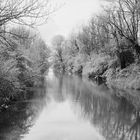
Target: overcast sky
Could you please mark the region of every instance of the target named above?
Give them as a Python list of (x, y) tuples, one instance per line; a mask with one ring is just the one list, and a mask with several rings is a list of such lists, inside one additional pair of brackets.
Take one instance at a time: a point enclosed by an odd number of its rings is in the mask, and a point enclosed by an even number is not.
[(71, 30), (76, 30), (81, 24), (85, 24), (90, 18), (93, 14), (98, 13), (100, 10), (100, 5), (104, 2), (101, 0), (51, 0), (51, 2), (53, 1), (54, 6), (57, 5), (63, 5), (60, 9), (55, 12), (49, 19), (47, 24), (40, 27), (39, 28), (41, 35), (46, 42), (48, 45), (53, 37), (54, 36), (60, 34), (66, 37), (73, 31)]

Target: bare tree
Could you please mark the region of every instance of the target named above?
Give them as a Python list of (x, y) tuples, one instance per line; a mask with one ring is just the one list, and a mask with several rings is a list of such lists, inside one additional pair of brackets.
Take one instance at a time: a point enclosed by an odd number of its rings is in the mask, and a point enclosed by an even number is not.
[(119, 47), (119, 38), (124, 38), (131, 43), (131, 47), (135, 50), (137, 55), (140, 55), (140, 47), (138, 39), (139, 26), (140, 20), (140, 1), (138, 0), (117, 0), (117, 6), (116, 6), (112, 9), (106, 10), (108, 14), (108, 24), (109, 24), (112, 31), (113, 36), (115, 37), (118, 44)]
[(0, 26), (2, 26), (9, 23), (13, 23), (25, 25), (29, 25), (31, 26), (36, 24), (38, 20), (41, 23), (39, 24), (46, 22), (47, 19), (49, 14), (50, 14), (49, 1), (47, 0), (1, 0), (0, 3)]
[(12, 31), (8, 28), (11, 28), (11, 26), (19, 25), (33, 27), (40, 25), (46, 22), (48, 18), (48, 16), (54, 11), (51, 8), (49, 0), (0, 0), (0, 42), (2, 45), (3, 46), (8, 46), (6, 47), (13, 46), (12, 42), (9, 38), (9, 34), (15, 36), (19, 38), (23, 37), (23, 33), (21, 37), (20, 35), (15, 32), (10, 32)]
[(55, 62), (54, 66), (56, 69), (60, 69), (60, 72), (62, 69), (62, 73), (65, 69), (64, 60), (64, 55), (63, 54), (64, 50), (63, 45), (65, 40), (63, 36), (61, 35), (56, 35), (52, 40), (52, 45), (55, 49), (55, 53), (54, 56), (55, 60), (54, 64)]
[(63, 42), (64, 42), (64, 37), (61, 35), (57, 35), (53, 37), (52, 42), (52, 46), (56, 48), (60, 48), (61, 47)]

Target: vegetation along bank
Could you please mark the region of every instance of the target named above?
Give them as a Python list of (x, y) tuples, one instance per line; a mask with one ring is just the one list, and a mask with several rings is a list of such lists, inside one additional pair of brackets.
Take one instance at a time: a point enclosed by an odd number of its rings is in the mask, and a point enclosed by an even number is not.
[(48, 1), (38, 0), (26, 0), (28, 1), (20, 0), (2, 0), (0, 7), (0, 45), (0, 112), (1, 108), (5, 108), (10, 101), (16, 100), (24, 94), (33, 87), (40, 86), (40, 81), (43, 81), (43, 76), (48, 69), (49, 65), (48, 61), (49, 53), (50, 52), (47, 46), (40, 36), (36, 29), (38, 25), (45, 23), (49, 13), (50, 12), (48, 6)]
[(121, 89), (127, 89), (125, 88), (136, 89), (140, 89), (140, 46), (139, 44), (140, 40), (139, 35), (140, 37), (140, 30), (139, 26), (140, 20), (140, 1), (136, 0), (131, 0), (131, 2), (128, 0), (119, 0), (117, 1), (110, 4), (112, 5), (102, 9), (103, 13), (96, 16), (92, 17), (88, 24), (83, 26), (78, 33), (73, 33), (66, 39), (60, 35), (55, 36), (52, 42), (52, 45), (55, 46), (54, 59), (54, 66), (55, 70), (63, 72), (71, 73), (76, 73), (83, 76), (90, 78), (99, 82), (100, 83), (105, 82), (109, 86), (114, 86)]

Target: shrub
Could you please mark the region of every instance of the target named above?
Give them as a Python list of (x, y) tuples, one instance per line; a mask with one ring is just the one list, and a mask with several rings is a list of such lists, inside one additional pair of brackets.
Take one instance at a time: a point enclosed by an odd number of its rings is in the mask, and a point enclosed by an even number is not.
[(110, 58), (109, 56), (105, 56), (101, 54), (99, 55), (96, 54), (94, 55), (93, 56), (89, 61), (90, 62), (87, 62), (83, 69), (83, 75), (94, 78), (95, 77), (100, 75), (102, 76), (107, 69), (108, 67), (108, 65)]

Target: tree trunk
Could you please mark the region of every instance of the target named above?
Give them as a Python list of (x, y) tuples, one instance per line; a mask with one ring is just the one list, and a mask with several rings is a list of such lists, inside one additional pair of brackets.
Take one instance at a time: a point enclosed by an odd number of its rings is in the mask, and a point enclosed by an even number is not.
[(140, 45), (139, 44), (135, 44), (134, 46), (135, 52), (136, 50), (136, 54), (139, 60), (140, 57)]

